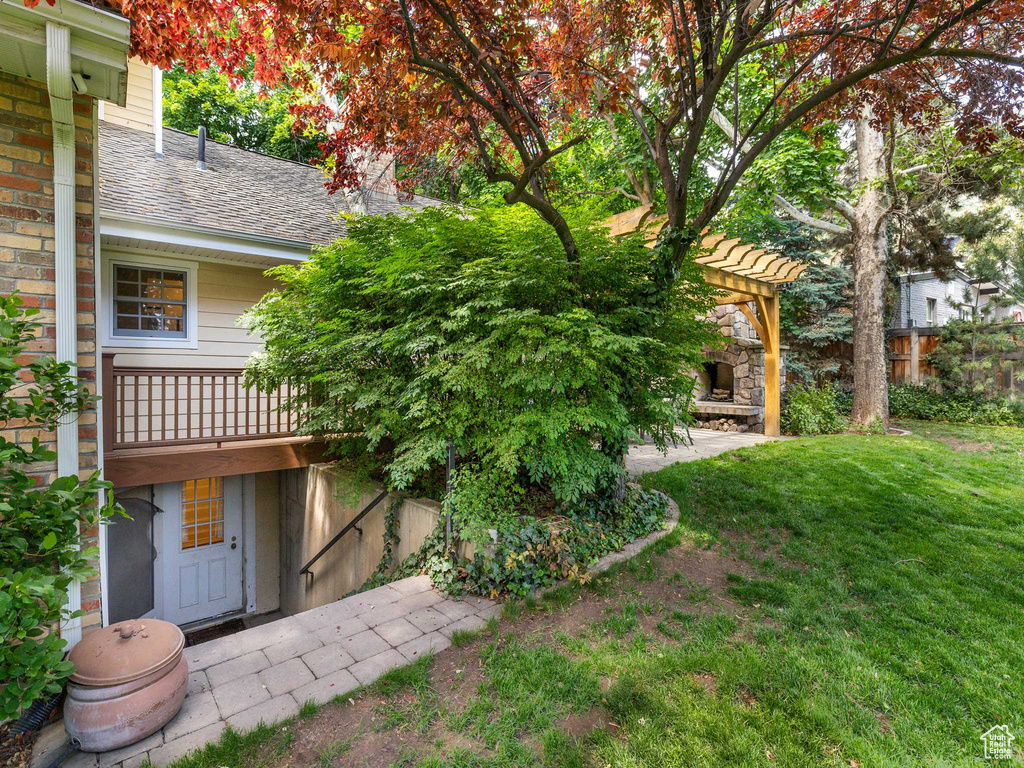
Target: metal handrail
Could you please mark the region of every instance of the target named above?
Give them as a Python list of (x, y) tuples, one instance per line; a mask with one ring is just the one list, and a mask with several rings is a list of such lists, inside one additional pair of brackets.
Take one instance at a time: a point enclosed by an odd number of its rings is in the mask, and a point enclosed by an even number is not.
[(365, 507), (359, 514), (343, 527), (341, 531), (335, 536), (299, 571), (299, 575), (310, 573), (311, 566), (325, 554), (330, 549), (350, 530), (355, 527), (357, 523), (388, 495), (388, 491), (384, 490)]

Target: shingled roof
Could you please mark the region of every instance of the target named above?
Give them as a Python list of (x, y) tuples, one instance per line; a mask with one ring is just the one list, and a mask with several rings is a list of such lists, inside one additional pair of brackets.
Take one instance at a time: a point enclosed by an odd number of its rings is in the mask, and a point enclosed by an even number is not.
[(164, 127), (162, 158), (155, 157), (153, 134), (103, 121), (99, 124), (100, 190), (101, 215), (124, 215), (158, 220), (167, 224), (215, 229), (243, 235), (269, 237), (305, 244), (327, 243), (344, 234), (344, 225), (335, 218), (339, 212), (358, 212), (378, 215), (440, 204), (436, 199), (420, 197), (408, 201), (376, 190), (362, 190), (354, 194), (329, 194), (324, 187), (324, 176), (318, 168), (207, 140), (206, 151), (207, 170), (197, 170), (197, 137)]

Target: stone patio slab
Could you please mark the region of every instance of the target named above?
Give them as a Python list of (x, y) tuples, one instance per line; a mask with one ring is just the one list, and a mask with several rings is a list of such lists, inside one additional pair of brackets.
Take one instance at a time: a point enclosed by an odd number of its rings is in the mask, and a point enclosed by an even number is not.
[(344, 649), (341, 643), (332, 643), (303, 655), (301, 659), (317, 678), (323, 677), (341, 669), (351, 666), (356, 661)]
[(252, 673), (219, 687), (214, 688), (213, 694), (222, 717), (227, 718), (250, 707), (257, 705), (271, 698), (268, 690), (260, 681), (257, 673)]
[(363, 685), (368, 685), (374, 682), (387, 672), (393, 669), (404, 666), (409, 663), (408, 659), (396, 650), (390, 648), (385, 651), (355, 664), (349, 670), (354, 677)]
[(262, 723), (267, 724), (273, 724), (297, 715), (299, 710), (299, 706), (291, 695), (285, 694), (238, 713), (228, 719), (227, 724), (233, 729), (241, 733), (246, 732), (255, 728)]
[(255, 651), (245, 655), (208, 668), (205, 673), (211, 686), (215, 688), (251, 673), (257, 673), (271, 665), (263, 651)]
[(271, 697), (277, 698), (314, 680), (314, 675), (300, 658), (293, 658), (265, 670), (258, 675), (261, 684), (266, 687)]
[(386, 650), (391, 647), (387, 642), (372, 630), (368, 630), (341, 642), (342, 648), (353, 657), (356, 663)]
[(339, 696), (346, 694), (359, 687), (359, 681), (346, 669), (342, 669), (298, 688), (291, 692), (292, 696), (300, 706), (309, 700), (317, 704), (324, 704)]
[(424, 656), (439, 652), (451, 646), (450, 637), (438, 632), (433, 632), (421, 636), (398, 647), (398, 652), (411, 662), (415, 662)]
[(423, 631), (419, 629), (411, 623), (406, 618), (398, 618), (376, 627), (375, 632), (383, 639), (393, 647), (396, 647), (423, 634)]

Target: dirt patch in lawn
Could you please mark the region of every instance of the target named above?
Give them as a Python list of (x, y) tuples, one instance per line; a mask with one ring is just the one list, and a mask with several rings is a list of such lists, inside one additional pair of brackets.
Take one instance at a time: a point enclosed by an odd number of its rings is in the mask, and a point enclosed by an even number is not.
[(984, 443), (968, 440), (962, 440), (957, 438), (946, 436), (936, 436), (926, 433), (929, 438), (943, 443), (952, 447), (954, 453), (963, 452), (989, 452), (993, 451), (995, 447), (993, 443)]
[[(527, 646), (552, 645), (570, 657), (573, 653), (561, 642), (567, 636), (593, 643), (608, 637), (624, 640), (642, 631), (664, 643), (677, 642), (686, 636), (688, 619), (725, 613), (743, 621), (752, 611), (729, 594), (730, 575), (758, 579), (754, 565), (743, 558), (749, 551), (760, 557), (777, 557), (777, 548), (765, 548), (750, 539), (740, 549), (729, 544), (707, 548), (687, 541), (661, 554), (641, 555), (628, 565), (596, 576), (590, 588), (560, 591), (553, 596), (524, 604), (500, 622), (497, 636), (487, 629), (464, 646), (447, 649), (435, 656), (426, 674), (427, 686), (402, 688), (388, 697), (375, 688), (330, 706), (291, 727), (296, 733), (285, 754), (278, 756), (269, 745), (261, 765), (271, 768), (319, 768), (326, 766), (368, 766), (413, 765), (430, 754), (442, 758), (458, 752), (493, 758), (494, 753), (469, 733), (452, 730), (452, 716), (462, 713), (478, 698), (492, 696), (482, 653), (487, 644), (517, 641)], [(615, 734), (618, 729), (607, 710), (599, 706), (589, 711), (569, 714), (557, 720), (554, 726), (578, 743), (601, 728)], [(695, 673), (692, 680), (710, 696), (718, 695), (718, 680), (711, 674)], [(523, 733), (520, 741), (541, 757), (540, 733)], [(742, 689), (738, 695), (747, 707), (757, 704), (752, 695)], [(602, 695), (615, 683), (615, 676), (601, 678)], [(743, 625), (735, 637), (745, 638), (753, 627)], [(628, 614), (636, 617), (634, 622), (624, 621)]]
[(695, 683), (702, 687), (707, 695), (712, 697), (717, 694), (718, 686), (717, 680), (714, 675), (706, 673), (700, 674), (694, 676)]

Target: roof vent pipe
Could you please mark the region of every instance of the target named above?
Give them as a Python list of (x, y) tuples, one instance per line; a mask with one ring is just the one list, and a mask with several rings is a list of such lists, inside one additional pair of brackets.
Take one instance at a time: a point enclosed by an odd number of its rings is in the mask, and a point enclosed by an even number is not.
[(208, 167), (206, 161), (206, 130), (205, 126), (200, 126), (198, 129), (198, 145), (197, 170), (207, 170)]

